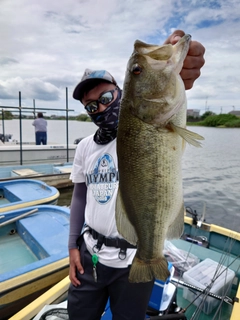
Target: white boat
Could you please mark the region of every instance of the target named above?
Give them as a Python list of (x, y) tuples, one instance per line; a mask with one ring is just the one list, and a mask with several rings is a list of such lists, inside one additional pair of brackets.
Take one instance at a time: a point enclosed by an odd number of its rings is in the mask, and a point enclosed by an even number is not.
[(0, 144), (0, 166), (14, 165), (21, 164), (47, 163), (66, 162), (72, 162), (75, 154), (76, 144), (69, 144), (68, 146), (65, 144), (54, 144), (44, 145), (22, 144), (22, 145), (14, 143), (13, 144), (9, 143), (9, 144)]
[(3, 179), (5, 181), (21, 179), (37, 179), (42, 181), (51, 186), (53, 186), (59, 189), (68, 187), (73, 186), (73, 182), (69, 179), (72, 168), (72, 162), (67, 162), (65, 163), (43, 163), (23, 165), (0, 166), (0, 183)]

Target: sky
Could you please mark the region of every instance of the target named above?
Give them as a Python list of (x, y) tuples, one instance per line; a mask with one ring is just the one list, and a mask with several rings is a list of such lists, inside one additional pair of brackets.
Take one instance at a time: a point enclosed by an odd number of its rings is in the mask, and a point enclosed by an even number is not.
[(211, 111), (217, 114), (240, 109), (240, 0), (221, 0), (217, 1), (207, 0), (87, 0), (0, 0), (0, 108), (19, 105), (19, 92), (21, 92), (21, 107), (47, 108), (46, 115), (66, 113), (63, 111), (55, 111), (50, 109), (65, 109), (67, 100), (68, 108), (72, 110), (68, 115), (76, 115), (84, 112), (84, 107), (77, 101), (72, 98), (72, 92), (82, 76), (85, 69), (106, 69), (114, 76), (119, 86), (123, 86), (125, 71), (128, 60), (133, 50), (134, 41), (138, 39), (148, 43), (160, 45), (174, 30), (179, 29), (192, 35), (192, 39), (201, 42), (206, 49), (205, 57), (205, 64), (201, 71), (201, 77), (197, 79), (192, 89), (187, 91), (188, 109), (199, 109), (202, 115), (205, 111)]

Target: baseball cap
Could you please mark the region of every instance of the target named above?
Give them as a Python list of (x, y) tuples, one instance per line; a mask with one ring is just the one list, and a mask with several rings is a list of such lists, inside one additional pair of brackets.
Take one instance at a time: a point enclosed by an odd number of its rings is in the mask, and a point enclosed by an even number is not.
[(83, 75), (81, 80), (77, 86), (75, 88), (73, 92), (73, 98), (81, 101), (82, 96), (83, 98), (84, 89), (87, 84), (89, 84), (89, 82), (97, 80), (102, 80), (117, 85), (116, 81), (115, 80), (111, 74), (108, 71), (104, 70), (96, 70), (86, 69)]

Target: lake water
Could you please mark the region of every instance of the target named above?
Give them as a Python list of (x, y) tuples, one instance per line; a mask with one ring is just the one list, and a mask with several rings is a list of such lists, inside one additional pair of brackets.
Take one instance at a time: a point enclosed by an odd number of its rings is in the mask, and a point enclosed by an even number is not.
[[(187, 145), (183, 159), (183, 177), (184, 197), (185, 205), (190, 207), (201, 215), (205, 202), (206, 208), (206, 213), (205, 218), (207, 223), (215, 223), (234, 230), (240, 232), (240, 129), (211, 128), (203, 127), (189, 127), (188, 129), (198, 133), (206, 138), (202, 144), (202, 149)], [(83, 137), (95, 132), (96, 126), (92, 123), (87, 122), (69, 121), (69, 143), (73, 143), (76, 138)], [(66, 143), (66, 121), (52, 120), (48, 122), (48, 142)], [(22, 125), (22, 136), (24, 142), (33, 142), (35, 138), (32, 124), (32, 120), (23, 120)], [(10, 120), (4, 122), (5, 130), (6, 134), (13, 134), (13, 138), (19, 140), (19, 120)], [(60, 204), (69, 205), (72, 190), (62, 190), (61, 195)], [(3, 131), (0, 125), (0, 133)]]
[(240, 232), (240, 129), (215, 128), (199, 127), (189, 127), (188, 129), (198, 133), (205, 138), (201, 148), (197, 148), (187, 145), (183, 160), (183, 178), (184, 198), (185, 204), (191, 207), (201, 214), (205, 201), (206, 207), (206, 222), (211, 223), (216, 223), (222, 226), (230, 228), (236, 231)]
[[(68, 127), (69, 135), (68, 133), (69, 144), (72, 144), (76, 138), (84, 137), (91, 134), (96, 130), (96, 126), (91, 122), (68, 121)], [(66, 121), (62, 120), (48, 120), (48, 131), (47, 136), (48, 144), (55, 143), (62, 143), (60, 144), (66, 143)], [(22, 120), (22, 142), (35, 142), (35, 133), (34, 128), (32, 125), (33, 120)], [(19, 124), (19, 120), (4, 120), (4, 128), (5, 134), (13, 134), (13, 139), (20, 141)], [(2, 124), (0, 124), (0, 133), (2, 133)]]

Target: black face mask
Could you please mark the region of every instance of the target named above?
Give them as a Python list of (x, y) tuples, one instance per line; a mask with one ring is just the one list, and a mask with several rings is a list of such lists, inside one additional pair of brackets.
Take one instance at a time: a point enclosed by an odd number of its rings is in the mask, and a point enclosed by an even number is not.
[(121, 93), (120, 89), (119, 89), (117, 98), (102, 112), (101, 112), (94, 114), (89, 114), (92, 120), (99, 128), (96, 132), (94, 136), (94, 141), (98, 144), (106, 144), (111, 141), (115, 139), (117, 135), (118, 121), (119, 110), (120, 108)]

